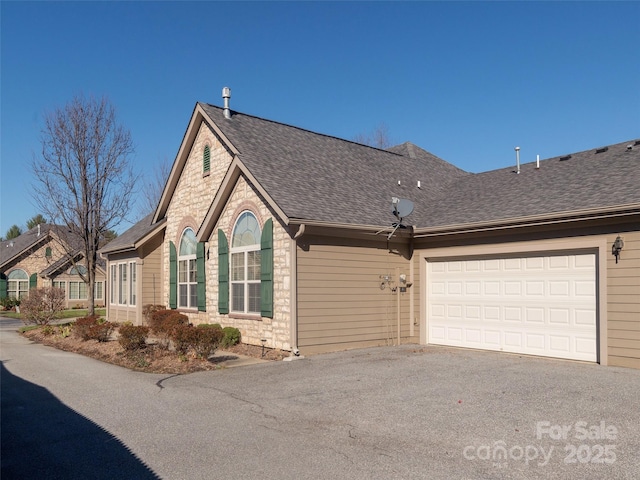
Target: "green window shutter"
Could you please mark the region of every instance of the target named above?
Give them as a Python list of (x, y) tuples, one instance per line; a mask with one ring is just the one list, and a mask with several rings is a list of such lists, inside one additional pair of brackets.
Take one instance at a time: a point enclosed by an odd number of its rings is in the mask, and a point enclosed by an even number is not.
[(210, 148), (207, 144), (204, 149), (203, 160), (203, 172), (207, 174), (210, 170)]
[(29, 279), (29, 289), (33, 289), (37, 287), (37, 274), (35, 273), (31, 275)]
[(46, 247), (45, 253), (45, 257), (49, 258), (52, 257), (52, 252), (51, 247)]
[(205, 272), (205, 246), (204, 242), (198, 242), (196, 251), (197, 263), (197, 270), (196, 274), (197, 278), (197, 294), (198, 310), (204, 312), (206, 311), (206, 285), (205, 281), (206, 277)]
[(219, 273), (218, 312), (221, 314), (229, 314), (229, 249), (227, 239), (223, 231), (219, 228), (218, 233), (218, 263)]
[(174, 243), (170, 241), (169, 250), (169, 281), (170, 285), (169, 296), (169, 306), (172, 310), (177, 308), (177, 257), (176, 248)]
[(268, 219), (264, 225), (261, 237), (261, 315), (269, 318), (273, 318), (273, 223), (272, 219)]
[(0, 299), (3, 299), (7, 297), (7, 280), (5, 275), (4, 274), (0, 274)]

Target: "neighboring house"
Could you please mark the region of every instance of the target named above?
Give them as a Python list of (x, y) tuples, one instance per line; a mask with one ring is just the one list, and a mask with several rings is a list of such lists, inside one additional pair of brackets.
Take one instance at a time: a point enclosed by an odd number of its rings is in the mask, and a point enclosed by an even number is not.
[[(83, 254), (77, 253), (72, 260), (62, 245), (69, 245), (67, 235), (63, 235), (63, 227), (47, 224), (41, 224), (11, 240), (0, 242), (0, 298), (13, 297), (20, 299), (26, 297), (31, 288), (50, 286), (59, 287), (66, 291), (66, 304), (68, 308), (87, 306), (87, 286), (78, 273), (78, 269), (83, 269)], [(104, 264), (100, 263), (96, 271), (95, 294), (95, 304), (102, 307), (105, 303), (105, 277)]]
[[(574, 359), (640, 368), (640, 140), (521, 165), (479, 174), (467, 173), (408, 142), (386, 151), (198, 102), (194, 110), (156, 211), (103, 248), (110, 282), (109, 320), (143, 322), (142, 305), (159, 303), (187, 314), (192, 323), (216, 323), (240, 328), (244, 342), (306, 353), (401, 343), (439, 344)], [(410, 199), (416, 207), (396, 230), (391, 197)], [(625, 242), (618, 261), (611, 251), (618, 235)]]

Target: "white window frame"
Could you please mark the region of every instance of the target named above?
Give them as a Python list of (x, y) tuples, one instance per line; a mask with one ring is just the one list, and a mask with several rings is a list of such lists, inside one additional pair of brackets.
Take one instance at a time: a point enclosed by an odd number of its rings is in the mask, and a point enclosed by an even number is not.
[(135, 261), (129, 263), (129, 305), (135, 306), (137, 299), (137, 294), (136, 290), (137, 286), (137, 272), (136, 265), (137, 265)]
[[(182, 233), (178, 251), (177, 266), (178, 281), (177, 284), (177, 294), (178, 308), (191, 309), (197, 309), (198, 305), (197, 292), (197, 242), (194, 231), (190, 228), (186, 228)], [(185, 243), (189, 231), (191, 233), (193, 241), (189, 244)]]
[[(15, 269), (8, 273), (7, 280), (7, 296), (10, 298), (22, 299), (28, 296), (29, 288), (29, 276), (25, 270), (21, 269)], [(20, 274), (20, 272), (25, 276), (20, 275), (20, 278), (10, 278), (14, 274)]]
[(116, 295), (117, 287), (117, 264), (111, 264), (110, 267), (110, 279), (109, 277), (110, 283), (110, 305), (117, 305), (116, 299), (117, 299)]
[(84, 281), (81, 280), (77, 281), (69, 281), (68, 296), (68, 300), (76, 300), (80, 301), (88, 299), (88, 290), (87, 285)]
[(64, 281), (59, 281), (55, 280), (51, 283), (54, 288), (58, 288), (62, 289), (65, 293), (65, 297), (66, 295), (67, 290), (66, 283), (68, 282)]
[(102, 300), (103, 298), (104, 291), (103, 286), (103, 282), (101, 281), (94, 281), (94, 301), (97, 300)]
[(127, 263), (118, 263), (118, 305), (126, 306), (128, 301), (128, 296), (127, 283), (128, 279), (127, 274)]
[[(261, 310), (260, 287), (261, 228), (258, 220), (253, 212), (246, 210), (239, 215), (232, 231), (229, 261), (230, 287), (230, 312), (239, 314), (260, 315)], [(241, 223), (248, 216), (252, 216), (258, 229), (254, 233), (254, 243), (247, 245), (235, 246), (237, 229), (242, 228)], [(233, 263), (239, 259), (238, 265)]]

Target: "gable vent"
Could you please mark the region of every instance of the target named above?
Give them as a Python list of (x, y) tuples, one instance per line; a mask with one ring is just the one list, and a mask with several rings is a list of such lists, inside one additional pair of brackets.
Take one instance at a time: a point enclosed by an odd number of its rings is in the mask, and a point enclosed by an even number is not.
[(597, 149), (595, 153), (597, 154), (606, 152), (607, 150), (608, 152), (608, 147), (604, 147)]
[(559, 158), (560, 161), (564, 161), (568, 160), (572, 157), (570, 154)]

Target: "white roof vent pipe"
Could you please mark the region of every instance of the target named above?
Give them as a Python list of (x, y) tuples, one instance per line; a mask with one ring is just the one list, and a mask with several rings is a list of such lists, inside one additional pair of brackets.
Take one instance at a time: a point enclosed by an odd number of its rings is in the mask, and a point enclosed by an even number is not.
[(516, 173), (519, 174), (520, 172), (520, 157), (519, 153), (520, 151), (520, 147), (518, 146), (515, 147), (516, 157)]
[(222, 96), (224, 104), (224, 108), (223, 112), (224, 116), (226, 119), (230, 119), (231, 115), (229, 107), (229, 100), (231, 96), (231, 91), (229, 87), (223, 87), (222, 92)]

